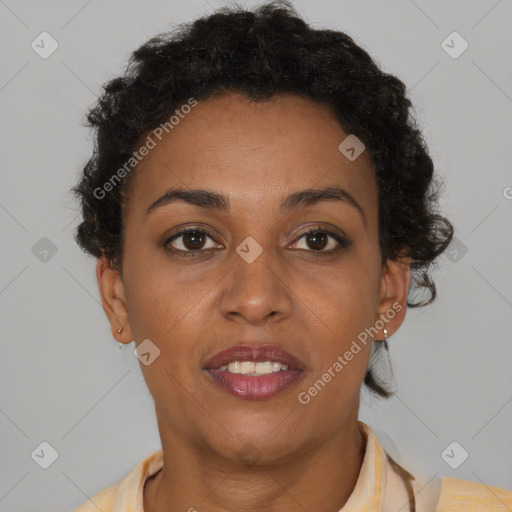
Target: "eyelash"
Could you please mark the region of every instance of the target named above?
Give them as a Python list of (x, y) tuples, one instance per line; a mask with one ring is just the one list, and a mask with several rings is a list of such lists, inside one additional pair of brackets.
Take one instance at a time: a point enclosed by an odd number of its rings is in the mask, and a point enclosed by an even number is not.
[[(305, 250), (316, 257), (323, 257), (332, 255), (350, 247), (351, 243), (348, 239), (321, 226), (315, 227), (301, 234), (294, 242), (295, 243), (307, 235), (315, 233), (322, 233), (327, 235), (334, 239), (339, 245), (334, 249), (326, 251)], [(208, 252), (208, 250), (203, 249), (193, 250), (184, 250), (168, 247), (171, 242), (186, 234), (193, 233), (198, 233), (206, 236), (215, 242), (218, 243), (208, 232), (203, 229), (197, 228), (187, 228), (176, 233), (164, 242), (164, 247), (167, 248), (174, 253), (184, 257), (193, 256)]]

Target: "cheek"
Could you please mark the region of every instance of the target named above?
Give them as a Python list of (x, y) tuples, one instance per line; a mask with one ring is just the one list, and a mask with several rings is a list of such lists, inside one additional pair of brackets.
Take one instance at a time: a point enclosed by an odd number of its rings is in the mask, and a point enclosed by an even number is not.
[(184, 284), (168, 276), (150, 275), (146, 274), (133, 289), (133, 293), (129, 299), (133, 311), (129, 311), (130, 319), (130, 324), (136, 340), (141, 340), (147, 338), (152, 339), (162, 350), (172, 346), (174, 352), (179, 351), (193, 350), (195, 340), (199, 338), (201, 332), (208, 327), (207, 322), (208, 315), (202, 310), (205, 306), (201, 299), (204, 294), (195, 289), (201, 285), (196, 282), (193, 286)]
[(131, 327), (136, 340), (142, 340), (146, 338), (158, 340), (163, 343), (174, 335), (188, 319), (196, 314), (194, 306), (198, 306), (198, 299), (205, 293), (198, 291), (205, 288), (201, 278), (191, 279), (176, 265), (171, 265), (170, 260), (166, 257), (164, 249), (145, 243), (137, 244), (133, 236), (127, 235), (124, 264), (127, 283), (126, 289), (129, 309), (128, 313)]
[(131, 289), (132, 293), (130, 300), (133, 310), (130, 314), (130, 325), (137, 341), (149, 339), (158, 347), (159, 355), (151, 365), (146, 366), (141, 362), (140, 367), (147, 385), (156, 402), (173, 404), (174, 408), (184, 411), (192, 404), (182, 388), (193, 389), (195, 379), (200, 368), (200, 347), (204, 341), (212, 338), (212, 330), (211, 298), (207, 293), (217, 293), (204, 279), (187, 280), (181, 275), (153, 266), (150, 270), (132, 275), (134, 285)]
[(326, 329), (334, 336), (341, 335), (341, 339), (356, 335), (359, 331), (372, 324), (375, 319), (379, 298), (379, 275), (377, 266), (369, 263), (365, 265), (363, 260), (353, 259), (327, 273), (320, 273), (316, 276), (304, 275), (300, 282), (301, 286), (297, 288), (297, 295), (301, 295), (312, 311), (319, 311), (318, 316), (324, 320)]
[(375, 323), (378, 302), (379, 282), (379, 269), (376, 264), (355, 256), (330, 272), (324, 272), (314, 276), (303, 273), (296, 281), (295, 293), (303, 300), (296, 302), (300, 310), (297, 315), (304, 317), (304, 329), (315, 342), (310, 345), (312, 349), (311, 360), (315, 362), (312, 367), (314, 380), (321, 378), (326, 371), (325, 379), (330, 380), (327, 386), (332, 390), (324, 395), (344, 393), (350, 390), (349, 394), (357, 393), (366, 372), (373, 340), (364, 330)]
[(192, 389), (196, 366), (199, 371), (198, 344), (212, 336), (207, 332), (211, 327), (207, 319), (212, 317), (206, 310), (209, 304), (208, 297), (204, 297), (206, 284), (199, 279), (192, 281), (185, 280), (177, 274), (170, 272), (168, 268), (161, 268), (157, 266), (137, 267), (132, 266), (129, 287), (129, 320), (136, 343), (149, 339), (159, 349), (159, 355), (150, 365), (146, 365), (141, 361), (140, 366), (145, 382), (156, 403), (167, 403), (174, 410), (186, 411), (190, 409), (191, 415), (195, 406), (183, 389)]

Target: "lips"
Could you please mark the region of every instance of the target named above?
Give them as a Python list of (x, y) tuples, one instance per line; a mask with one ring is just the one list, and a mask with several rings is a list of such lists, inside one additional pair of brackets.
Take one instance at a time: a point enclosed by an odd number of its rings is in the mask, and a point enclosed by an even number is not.
[[(303, 377), (305, 367), (303, 363), (287, 351), (275, 345), (265, 345), (257, 347), (246, 345), (238, 345), (217, 353), (207, 361), (204, 367), (204, 372), (210, 376), (210, 381), (224, 391), (244, 400), (265, 400), (281, 393), (295, 385)], [(279, 371), (269, 374), (253, 375), (231, 373), (222, 367), (235, 361), (263, 362), (268, 361), (278, 362), (287, 366), (286, 371), (283, 366)]]
[(304, 364), (294, 356), (282, 348), (275, 345), (263, 345), (258, 347), (247, 345), (237, 345), (219, 352), (209, 359), (204, 366), (205, 370), (217, 369), (234, 361), (250, 361), (255, 362), (276, 361), (288, 366), (288, 370), (304, 370)]

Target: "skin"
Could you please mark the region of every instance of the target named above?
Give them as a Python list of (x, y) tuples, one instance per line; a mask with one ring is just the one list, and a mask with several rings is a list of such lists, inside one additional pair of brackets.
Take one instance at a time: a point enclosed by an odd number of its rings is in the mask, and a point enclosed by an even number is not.
[[(123, 276), (100, 257), (96, 271), (102, 302), (115, 339), (121, 343), (140, 342), (148, 337), (162, 352), (151, 365), (139, 364), (154, 401), (164, 456), (164, 468), (144, 485), (145, 512), (202, 511), (339, 511), (355, 488), (366, 446), (357, 424), (360, 391), (371, 354), (370, 342), (305, 406), (298, 401), (298, 394), (309, 389), (366, 328), (371, 326), (396, 303), (403, 307), (385, 326), (390, 337), (403, 322), (410, 279), (410, 260), (390, 261), (382, 267), (378, 243), (378, 197), (374, 173), (367, 150), (351, 162), (337, 148), (348, 135), (325, 105), (283, 93), (260, 105), (232, 92), (202, 101), (138, 164), (126, 210)], [(267, 400), (249, 401), (233, 396), (214, 384), (202, 367), (215, 352), (243, 342), (279, 344), (302, 361), (306, 368), (298, 384)], [(178, 200), (146, 214), (146, 208), (172, 186), (210, 189), (229, 196), (230, 212), (210, 211)], [(358, 210), (346, 202), (326, 201), (283, 214), (278, 209), (283, 196), (299, 190), (336, 185), (348, 191), (363, 209), (366, 223)], [(192, 240), (206, 254), (184, 257), (177, 250), (186, 250), (185, 236), (174, 240), (175, 254), (163, 246), (177, 228), (198, 226), (211, 233), (202, 244)], [(350, 247), (323, 257), (314, 257), (339, 245), (329, 237), (323, 247), (303, 233), (319, 223), (350, 239)], [(264, 250), (250, 265), (236, 253), (237, 246), (250, 235)], [(249, 462), (239, 454), (248, 442), (258, 456)], [(385, 338), (382, 330), (375, 339)]]

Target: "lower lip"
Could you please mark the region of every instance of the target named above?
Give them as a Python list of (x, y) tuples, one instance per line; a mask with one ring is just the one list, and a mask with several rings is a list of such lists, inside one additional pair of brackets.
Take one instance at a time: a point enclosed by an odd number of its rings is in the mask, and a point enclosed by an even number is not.
[(261, 400), (269, 398), (289, 388), (300, 378), (302, 371), (298, 370), (283, 370), (271, 374), (267, 374), (259, 376), (250, 376), (230, 373), (226, 371), (218, 369), (207, 369), (206, 371), (210, 374), (216, 384), (233, 395), (246, 400)]

